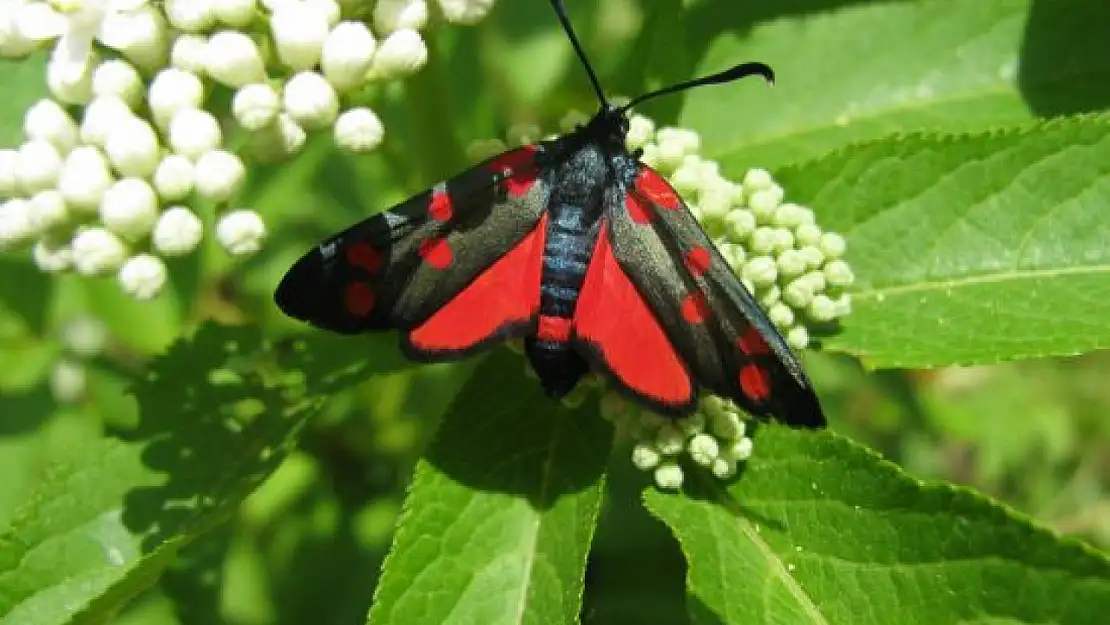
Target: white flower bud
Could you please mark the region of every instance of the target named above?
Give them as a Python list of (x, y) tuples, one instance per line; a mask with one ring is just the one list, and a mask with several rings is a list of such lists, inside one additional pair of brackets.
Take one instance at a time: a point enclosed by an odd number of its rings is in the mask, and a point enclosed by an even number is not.
[(279, 95), (270, 85), (263, 83), (247, 84), (237, 90), (232, 101), (232, 109), (233, 115), (239, 124), (247, 130), (256, 131), (265, 127), (275, 120), (280, 109), (281, 104)]
[(379, 118), (371, 109), (363, 107), (356, 107), (343, 112), (336, 121), (334, 129), (335, 140), (338, 147), (343, 150), (354, 153), (363, 153), (371, 151), (381, 144), (384, 134), (384, 128)]
[(835, 259), (826, 264), (823, 269), (828, 285), (833, 287), (842, 288), (850, 286), (854, 281), (854, 275), (849, 265), (844, 261), (839, 259)]
[(151, 6), (135, 6), (129, 10), (123, 11), (108, 12), (101, 25), (98, 37), (105, 45), (121, 52), (132, 62), (148, 71), (164, 66), (166, 56), (168, 27), (161, 11)]
[(84, 213), (94, 213), (98, 210), (103, 194), (112, 184), (114, 180), (107, 160), (97, 148), (90, 146), (79, 146), (67, 155), (57, 182), (57, 187), (68, 205), (72, 210)]
[(17, 151), (12, 149), (0, 149), (0, 199), (8, 198), (16, 195), (20, 192), (17, 171), (19, 156)]
[(47, 85), (52, 95), (61, 102), (68, 104), (87, 104), (92, 98), (92, 67), (94, 63), (94, 55), (90, 54), (84, 62), (75, 63), (53, 59), (47, 63)]
[(851, 314), (852, 306), (852, 297), (850, 293), (844, 293), (833, 300), (836, 308), (835, 316), (839, 318)]
[(654, 476), (655, 481), (658, 487), (665, 490), (677, 490), (681, 488), (684, 478), (684, 472), (680, 466), (670, 461), (659, 466), (655, 469)]
[(713, 475), (719, 479), (724, 480), (729, 479), (735, 475), (737, 470), (737, 462), (723, 458), (714, 459), (710, 468)]
[(125, 261), (118, 273), (118, 281), (123, 292), (139, 300), (149, 300), (156, 296), (164, 287), (167, 277), (167, 270), (163, 261), (155, 256), (147, 254), (139, 254)]
[(169, 142), (173, 150), (180, 155), (195, 159), (208, 152), (218, 148), (222, 141), (222, 134), (219, 124), (214, 115), (203, 109), (182, 109), (175, 114), (169, 125)]
[(400, 29), (389, 35), (380, 45), (373, 59), (371, 71), (375, 76), (388, 79), (410, 75), (421, 69), (427, 62), (428, 52), (425, 42), (417, 31), (409, 29)]
[(834, 233), (826, 233), (822, 235), (819, 245), (820, 250), (824, 253), (825, 257), (829, 259), (836, 259), (842, 257), (846, 251), (846, 241), (841, 235)]
[(775, 254), (781, 254), (794, 248), (795, 241), (792, 231), (785, 228), (773, 228), (773, 237), (772, 248)]
[(158, 165), (160, 147), (157, 134), (148, 122), (137, 117), (131, 117), (122, 121), (108, 133), (104, 146), (104, 151), (116, 171), (122, 176), (149, 177)]
[(626, 146), (631, 150), (641, 149), (653, 138), (655, 131), (655, 126), (653, 121), (645, 116), (638, 114), (630, 116), (629, 123), (629, 131), (626, 137)]
[(473, 24), (484, 18), (494, 4), (494, 0), (439, 0), (440, 7), (447, 20), (454, 23)]
[(66, 360), (59, 360), (54, 365), (51, 371), (49, 384), (54, 400), (60, 404), (75, 404), (81, 402), (86, 397), (87, 383), (86, 368), (82, 363)]
[(809, 344), (809, 337), (807, 328), (802, 325), (797, 325), (786, 332), (785, 339), (788, 345), (793, 349), (799, 351), (806, 349)]
[(237, 209), (222, 216), (216, 226), (216, 237), (219, 243), (232, 255), (248, 255), (259, 251), (266, 235), (265, 225), (261, 217), (254, 211), (247, 209)]
[(632, 463), (638, 469), (645, 471), (653, 469), (658, 466), (662, 459), (661, 454), (653, 446), (643, 443), (637, 443), (632, 450)]
[(825, 262), (825, 255), (818, 247), (812, 246), (807, 246), (800, 249), (799, 251), (805, 258), (809, 269), (814, 270), (820, 268)]
[(155, 122), (164, 128), (178, 111), (188, 108), (201, 108), (204, 96), (204, 87), (200, 78), (194, 73), (171, 67), (162, 70), (156, 75), (149, 88), (147, 97)]
[(326, 127), (335, 123), (339, 107), (338, 96), (334, 88), (318, 73), (306, 71), (297, 73), (286, 83), (283, 96), (284, 109), (295, 121), (309, 129)]
[(761, 287), (755, 295), (759, 304), (766, 310), (780, 302), (782, 293), (781, 289), (777, 283)]
[(802, 223), (794, 231), (795, 240), (800, 247), (813, 246), (817, 246), (820, 241), (822, 233), (821, 229), (813, 223)]
[(746, 263), (742, 271), (743, 275), (752, 281), (756, 287), (765, 286), (772, 284), (777, 280), (777, 267), (774, 259), (764, 256), (759, 256), (751, 259)]
[(0, 250), (9, 250), (29, 242), (36, 235), (31, 216), (34, 208), (29, 200), (22, 198), (14, 198), (0, 204)]
[(197, 248), (203, 236), (203, 225), (201, 219), (187, 208), (182, 206), (174, 206), (165, 210), (159, 218), (152, 235), (152, 241), (155, 251), (169, 257), (186, 255)]
[(275, 8), (271, 16), (270, 27), (279, 58), (286, 65), (295, 70), (309, 70), (320, 61), (322, 47), (330, 29), (326, 15), (306, 4), (284, 4)]
[(68, 270), (73, 264), (73, 256), (72, 251), (68, 244), (58, 245), (45, 239), (40, 239), (32, 249), (32, 257), (35, 264), (40, 270), (49, 273), (56, 273)]
[(834, 301), (825, 294), (818, 293), (814, 295), (807, 310), (808, 315), (812, 320), (820, 323), (829, 322), (836, 319), (837, 307)]
[(152, 181), (155, 189), (160, 198), (166, 201), (179, 201), (185, 198), (194, 190), (194, 166), (191, 160), (184, 156), (176, 154), (169, 154), (162, 159), (155, 170)]
[(231, 198), (241, 187), (245, 179), (246, 171), (244, 164), (238, 157), (231, 153), (223, 150), (213, 150), (202, 155), (195, 163), (194, 182), (196, 192), (203, 198), (215, 201), (225, 201)]
[(216, 19), (225, 24), (235, 27), (244, 27), (250, 24), (255, 17), (258, 9), (256, 0), (212, 0), (212, 13)]
[(122, 241), (114, 234), (104, 228), (92, 227), (79, 231), (71, 242), (74, 267), (80, 274), (89, 276), (100, 275), (114, 271), (120, 267), (124, 260), (126, 251)]
[(144, 180), (137, 178), (124, 178), (113, 184), (105, 193), (102, 199), (99, 213), (101, 220), (106, 227), (126, 239), (134, 241), (143, 237), (150, 233), (158, 217), (158, 200), (153, 188)]
[(70, 215), (63, 196), (57, 189), (52, 188), (40, 192), (31, 197), (32, 211), (30, 216), (33, 227), (36, 233), (42, 233), (69, 223)]
[(671, 456), (679, 453), (683, 450), (685, 443), (685, 437), (683, 432), (672, 424), (668, 423), (663, 425), (656, 434), (655, 441), (655, 445), (659, 452), (665, 455)]
[(349, 21), (340, 23), (333, 28), (323, 43), (320, 64), (322, 72), (331, 84), (340, 91), (360, 86), (365, 82), (368, 70), (371, 66), (377, 43), (368, 27), (361, 22)]
[(85, 108), (80, 129), (80, 137), (83, 142), (95, 146), (102, 147), (105, 142), (110, 131), (115, 128), (124, 120), (132, 118), (134, 114), (123, 99), (117, 96), (106, 95), (94, 98)]
[(740, 462), (746, 460), (751, 456), (753, 449), (753, 442), (751, 438), (743, 437), (738, 440), (722, 452), (722, 457), (735, 462)]
[(62, 154), (68, 153), (77, 143), (79, 134), (77, 125), (65, 110), (56, 102), (50, 99), (42, 99), (28, 109), (24, 117), (23, 130), (28, 139), (48, 141)]
[(795, 315), (793, 309), (789, 306), (781, 302), (777, 302), (767, 308), (767, 316), (778, 329), (787, 329), (794, 325), (795, 321)]
[(804, 273), (808, 269), (805, 257), (799, 250), (789, 249), (784, 251), (777, 257), (776, 262), (778, 270), (778, 274), (784, 279), (790, 280)]
[(716, 439), (710, 435), (703, 432), (692, 437), (687, 445), (687, 451), (696, 464), (707, 467), (711, 466), (719, 454), (719, 447)]
[(171, 66), (198, 75), (206, 74), (207, 52), (207, 36), (186, 33), (176, 37), (171, 48)]
[(801, 277), (790, 282), (783, 288), (781, 297), (783, 302), (797, 310), (801, 310), (807, 308), (812, 300), (814, 294), (809, 282)]
[[(782, 188), (776, 184), (772, 184), (769, 188), (760, 189), (750, 193), (748, 197), (748, 205), (756, 216), (758, 224), (770, 224), (774, 216), (777, 209), (781, 204), (784, 197), (784, 192)], [(751, 189), (749, 186), (749, 193)]]
[(749, 249), (753, 254), (761, 256), (770, 256), (774, 250), (778, 237), (775, 229), (764, 226), (760, 226), (755, 229), (750, 238), (749, 245)]
[(747, 171), (742, 181), (742, 184), (750, 194), (756, 191), (769, 189), (775, 185), (774, 179), (769, 172), (763, 169), (754, 168)]
[(737, 413), (730, 411), (721, 411), (711, 417), (709, 427), (711, 432), (719, 438), (727, 440), (733, 440), (742, 437), (745, 432), (746, 426)]
[(99, 64), (93, 72), (92, 81), (92, 89), (95, 97), (108, 96), (116, 96), (126, 102), (128, 106), (134, 108), (140, 103), (143, 95), (144, 86), (142, 78), (137, 70), (129, 63), (121, 59), (112, 59)]
[(399, 29), (407, 29), (420, 30), (426, 25), (428, 18), (428, 8), (425, 0), (378, 0), (373, 10), (373, 21), (376, 31), (384, 33), (390, 33)]
[(214, 25), (216, 17), (213, 5), (213, 0), (164, 0), (163, 9), (170, 24), (176, 29), (187, 32), (200, 32), (206, 30)]
[(259, 46), (249, 36), (237, 31), (222, 31), (213, 35), (208, 41), (205, 51), (205, 68), (211, 77), (224, 85), (235, 88), (252, 83), (264, 82), (266, 78), (265, 66)]
[(57, 149), (52, 143), (42, 140), (32, 140), (26, 142), (19, 147), (16, 174), (20, 187), (26, 192), (31, 193), (51, 187), (55, 185), (61, 170), (63, 161)]

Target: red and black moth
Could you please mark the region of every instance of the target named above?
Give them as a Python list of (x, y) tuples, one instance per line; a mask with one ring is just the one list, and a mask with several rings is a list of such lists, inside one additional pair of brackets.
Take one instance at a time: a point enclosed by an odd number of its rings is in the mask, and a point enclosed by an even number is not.
[(551, 2), (602, 103), (591, 121), (565, 136), (507, 151), (328, 239), (297, 262), (283, 279), (274, 298), (284, 313), (339, 334), (399, 329), (403, 351), (415, 361), (459, 360), (505, 339), (523, 338), (526, 354), (548, 395), (565, 396), (591, 369), (601, 373), (620, 393), (653, 410), (672, 416), (686, 415), (696, 407), (699, 387), (732, 399), (751, 414), (771, 416), (795, 426), (822, 427), (826, 420), (801, 364), (668, 182), (626, 149), (627, 109), (645, 99), (705, 84), (722, 83), (757, 74), (772, 83), (772, 69), (761, 63), (744, 63), (723, 72), (649, 93), (620, 108), (608, 104), (559, 0)]

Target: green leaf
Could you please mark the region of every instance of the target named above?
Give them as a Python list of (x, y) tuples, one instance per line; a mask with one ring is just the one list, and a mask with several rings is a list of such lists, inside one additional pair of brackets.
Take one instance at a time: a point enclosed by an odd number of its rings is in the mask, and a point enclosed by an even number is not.
[(859, 278), (844, 333), (827, 342), (828, 347), (859, 355), (871, 367), (928, 367), (1080, 353), (1110, 346), (1110, 245), (1110, 224), (1105, 215), (1105, 199), (1110, 193), (1110, 116), (1074, 118), (1029, 126), (1019, 131), (956, 137), (916, 136), (889, 139), (847, 149), (810, 165), (785, 172), (779, 177), (794, 199), (816, 207), (824, 227), (848, 235), (849, 259)]
[(1004, 508), (970, 492), (947, 484), (922, 484), (860, 446), (830, 434), (799, 432), (772, 426), (758, 432), (755, 452), (741, 478), (726, 489), (718, 483), (698, 482), (687, 495), (646, 491), (645, 504), (677, 535), (688, 561), (688, 608), (694, 623), (732, 624), (749, 623), (1048, 623), (1086, 625), (1103, 621), (1110, 608), (1110, 561), (1075, 541), (1062, 540)]
[(535, 381), (524, 379), (522, 358), (501, 349), (483, 362), (447, 413), (426, 456), (417, 466), (390, 554), (387, 559), (369, 619), (370, 623), (480, 623), (484, 625), (575, 622), (580, 609), (586, 558), (599, 513), (604, 484), (604, 469), (612, 438), (610, 425), (599, 417), (594, 401), (573, 412), (544, 396)]
[[(854, 3), (823, 0), (803, 0), (787, 3), (753, 3), (703, 2), (682, 14), (685, 35), (674, 32), (673, 19), (659, 25), (667, 31), (650, 63), (673, 68), (667, 80), (709, 73), (745, 60), (761, 60), (774, 66), (779, 81), (771, 91), (755, 80), (750, 84), (692, 90), (687, 97), (678, 122), (701, 132), (705, 154), (737, 172), (753, 166), (774, 168), (812, 158), (838, 147), (908, 129), (942, 132), (968, 132), (1027, 121), (1036, 116), (1094, 110), (1110, 104), (1110, 45), (1101, 28), (1110, 18), (1110, 4), (1088, 0), (1065, 0), (1041, 7), (1030, 0), (967, 2), (948, 0)], [(686, 36), (688, 45), (675, 45), (674, 36)]]
[(351, 340), (322, 339), (303, 349), (269, 346), (255, 330), (205, 325), (192, 340), (177, 343), (167, 354), (155, 360), (133, 390), (141, 409), (141, 422), (128, 441), (94, 437), (68, 450), (41, 482), (38, 490), (0, 533), (0, 625), (41, 625), (106, 622), (131, 598), (151, 585), (180, 548), (227, 519), (242, 501), (282, 460), (306, 420), (326, 398), (365, 372), (366, 364), (351, 358)]

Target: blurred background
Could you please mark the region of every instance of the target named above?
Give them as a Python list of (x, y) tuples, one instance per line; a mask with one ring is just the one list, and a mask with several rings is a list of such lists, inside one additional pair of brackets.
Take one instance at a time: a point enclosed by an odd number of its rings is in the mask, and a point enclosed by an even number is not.
[[(473, 27), (431, 27), (426, 34), (432, 59), (416, 77), (371, 94), (370, 102), (386, 124), (386, 141), (377, 153), (362, 158), (339, 155), (326, 137), (314, 138), (295, 161), (252, 168), (246, 201), (265, 217), (271, 236), (262, 252), (245, 262), (234, 262), (208, 242), (202, 252), (170, 263), (171, 284), (155, 301), (137, 302), (122, 294), (112, 280), (44, 275), (21, 253), (0, 253), (0, 522), (6, 521), (31, 494), (53, 460), (90, 433), (125, 429), (137, 419), (135, 402), (125, 391), (147, 361), (204, 320), (260, 326), (267, 336), (283, 336), (305, 330), (280, 316), (269, 295), (284, 271), (316, 241), (465, 167), (469, 143), (501, 136), (514, 124), (535, 124), (552, 133), (568, 110), (594, 111), (593, 95), (545, 1), (499, 3), (488, 19)], [(414, 366), (403, 361), (391, 336), (350, 341), (383, 371), (335, 398), (305, 433), (299, 448), (226, 526), (190, 548), (157, 588), (121, 616), (121, 623), (352, 623), (363, 619), (413, 464), (473, 364)], [(979, 367), (868, 373), (854, 358), (811, 352), (806, 364), (835, 430), (872, 447), (919, 479), (951, 480), (999, 499), (1056, 530), (1110, 549), (1110, 353)], [(637, 492), (644, 480), (628, 466), (627, 449), (614, 452), (612, 494), (591, 567), (585, 622), (608, 622), (611, 615), (667, 617), (650, 604), (682, 596), (682, 559), (665, 530), (639, 509)], [(615, 94), (631, 95), (692, 74), (704, 52), (704, 30), (663, 25), (645, 0), (567, 3), (604, 84)], [(0, 101), (0, 144), (16, 144), (23, 109), (43, 94), (41, 56), (26, 62), (0, 64), (0, 82), (11, 96)], [(857, 3), (796, 0), (772, 8), (717, 11), (731, 21), (718, 27), (742, 38), (764, 20), (797, 20), (826, 9), (850, 10)], [(659, 123), (676, 123), (683, 113), (681, 96), (645, 108)], [(1038, 3), (1032, 3), (1025, 45), (1036, 44)], [(1062, 112), (1062, 105), (1029, 97), (1029, 111)], [(1106, 104), (1095, 93), (1079, 106), (1086, 111)], [(630, 558), (662, 573), (630, 572)]]

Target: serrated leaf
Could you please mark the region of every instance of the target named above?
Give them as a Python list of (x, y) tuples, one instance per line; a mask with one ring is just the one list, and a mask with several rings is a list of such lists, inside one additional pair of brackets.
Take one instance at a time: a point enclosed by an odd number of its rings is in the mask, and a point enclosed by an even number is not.
[(543, 624), (576, 622), (581, 605), (585, 563), (603, 495), (604, 469), (612, 439), (611, 426), (600, 418), (594, 401), (573, 412), (544, 396), (535, 381), (524, 379), (522, 358), (502, 349), (483, 362), (448, 411), (425, 458), (418, 464), (389, 557), (386, 561), (369, 619), (370, 623), (424, 623), (500, 625), (523, 623)]
[(694, 623), (731, 624), (764, 623), (850, 623), (860, 625), (899, 623), (1049, 623), (1083, 625), (1101, 622), (1110, 609), (1110, 561), (1078, 543), (1060, 539), (1006, 509), (968, 491), (945, 484), (921, 484), (859, 445), (829, 434), (800, 432), (774, 426), (760, 430), (755, 451), (741, 478), (727, 488), (704, 479), (687, 494), (644, 493), (647, 506), (677, 535), (688, 561), (688, 606)]
[(965, 132), (1029, 121), (1035, 116), (1095, 110), (1110, 105), (1110, 67), (1105, 63), (1110, 47), (1102, 27), (1110, 17), (1110, 5), (1092, 0), (1062, 0), (1043, 7), (1032, 0), (876, 2), (858, 3), (806, 0), (786, 3), (752, 3), (702, 2), (682, 15), (689, 46), (674, 46), (672, 21), (662, 25), (667, 31), (657, 57), (692, 57), (696, 66), (667, 79), (702, 75), (745, 60), (762, 60), (774, 66), (778, 79), (774, 90), (755, 84), (693, 90), (687, 96), (678, 123), (701, 132), (705, 154), (737, 172), (753, 166), (775, 168), (813, 158), (848, 143), (878, 138), (897, 131)]
[(143, 418), (138, 429), (129, 434), (130, 441), (96, 437), (67, 452), (0, 535), (0, 625), (52, 625), (64, 623), (100, 623), (108, 621), (131, 597), (146, 589), (182, 547), (225, 520), (243, 498), (275, 468), (296, 439), (303, 424), (328, 396), (365, 373), (366, 363), (351, 357), (351, 342), (324, 338), (301, 350), (264, 343), (256, 330), (205, 325), (192, 340), (179, 342), (150, 365), (147, 376), (134, 387)]
[(827, 347), (857, 354), (872, 367), (928, 367), (1080, 353), (1110, 346), (1110, 245), (1110, 220), (1106, 219), (1105, 198), (1110, 196), (1110, 116), (1067, 119), (1008, 132), (955, 137), (918, 136), (890, 139), (850, 148), (815, 163), (784, 172), (780, 178), (792, 198), (816, 207), (823, 227), (848, 235), (849, 259), (859, 279), (853, 297), (853, 314), (845, 321), (843, 334), (828, 341)]

